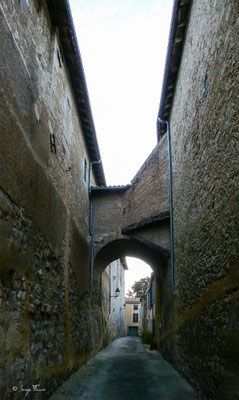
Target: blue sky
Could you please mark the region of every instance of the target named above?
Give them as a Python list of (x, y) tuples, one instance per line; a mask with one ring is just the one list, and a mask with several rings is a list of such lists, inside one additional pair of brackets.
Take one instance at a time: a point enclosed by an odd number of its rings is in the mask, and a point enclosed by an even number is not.
[[(156, 122), (160, 98), (173, 0), (70, 0), (71, 7), (83, 63), (94, 121), (106, 178), (107, 185), (129, 184), (156, 144)], [(135, 281), (151, 274), (151, 269), (144, 263), (136, 259), (127, 258), (129, 269), (126, 273), (126, 293)]]

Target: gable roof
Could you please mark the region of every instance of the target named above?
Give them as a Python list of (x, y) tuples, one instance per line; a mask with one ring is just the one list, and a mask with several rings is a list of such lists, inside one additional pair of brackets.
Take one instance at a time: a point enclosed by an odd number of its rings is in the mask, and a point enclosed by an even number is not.
[(128, 304), (139, 304), (141, 303), (140, 298), (125, 298), (125, 303)]

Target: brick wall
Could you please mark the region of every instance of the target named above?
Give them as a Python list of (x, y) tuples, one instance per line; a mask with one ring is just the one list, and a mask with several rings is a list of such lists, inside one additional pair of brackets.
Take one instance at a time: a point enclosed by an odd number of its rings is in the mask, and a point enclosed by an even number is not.
[(120, 192), (111, 192), (113, 191), (102, 192), (100, 191), (93, 195), (93, 229), (95, 234), (98, 235), (104, 234), (105, 235), (115, 233), (121, 233), (122, 222), (123, 204), (124, 193)]
[[(155, 148), (132, 181), (131, 187), (124, 190), (117, 190), (119, 189), (93, 191), (93, 228), (96, 243), (95, 252), (98, 253), (100, 249), (110, 242), (110, 240), (116, 240), (125, 239), (124, 235), (120, 235), (123, 228), (136, 224), (146, 219), (168, 211), (169, 209), (169, 200), (168, 163), (168, 158), (167, 139), (165, 136)], [(169, 249), (169, 231), (168, 222), (161, 221), (161, 225), (144, 227), (140, 230), (140, 234), (146, 240), (151, 241), (160, 246)], [(117, 256), (123, 256), (123, 254)]]
[(153, 216), (169, 210), (168, 167), (168, 158), (167, 139), (165, 136), (159, 143), (145, 162), (139, 171), (133, 179), (131, 183), (131, 188), (126, 193), (125, 198), (123, 218), (123, 227), (136, 223), (145, 218)]

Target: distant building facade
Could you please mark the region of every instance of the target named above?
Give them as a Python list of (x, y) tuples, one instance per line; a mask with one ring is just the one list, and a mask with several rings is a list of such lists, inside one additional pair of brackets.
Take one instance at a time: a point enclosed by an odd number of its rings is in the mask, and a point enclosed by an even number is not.
[(128, 268), (125, 259), (118, 259), (108, 265), (102, 275), (101, 286), (101, 292), (102, 310), (106, 324), (106, 330), (107, 332), (106, 337), (109, 343), (110, 342), (118, 337), (125, 336), (126, 334), (125, 304), (125, 272)]
[(153, 335), (154, 337), (155, 331), (155, 282), (154, 275), (152, 274), (149, 285), (149, 287), (147, 291), (143, 297), (142, 295), (141, 302), (143, 313), (142, 325), (143, 331), (150, 331)]
[(142, 324), (143, 310), (141, 304), (140, 298), (125, 298), (126, 316), (126, 331), (128, 336), (138, 336), (142, 331)]

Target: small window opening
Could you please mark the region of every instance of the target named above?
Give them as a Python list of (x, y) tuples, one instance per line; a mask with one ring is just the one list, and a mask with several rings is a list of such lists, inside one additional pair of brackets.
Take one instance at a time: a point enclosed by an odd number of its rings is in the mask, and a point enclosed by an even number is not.
[(62, 68), (62, 60), (61, 55), (59, 50), (57, 50), (57, 55), (60, 68), (61, 66)]
[(55, 135), (50, 133), (50, 147), (52, 154), (56, 154), (56, 144)]

